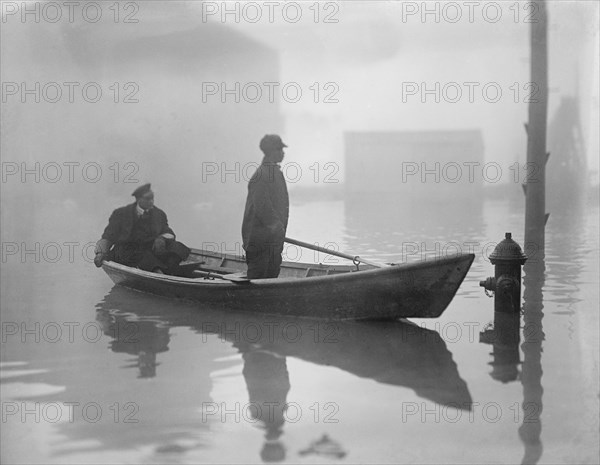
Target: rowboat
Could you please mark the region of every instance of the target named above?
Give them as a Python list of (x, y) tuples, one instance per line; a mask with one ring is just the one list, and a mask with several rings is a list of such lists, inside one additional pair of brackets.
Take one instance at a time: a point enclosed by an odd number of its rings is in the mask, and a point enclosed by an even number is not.
[(438, 318), (452, 300), (474, 260), (474, 254), (459, 254), (413, 263), (404, 263), (381, 267), (356, 261), (354, 265), (336, 265), (301, 263), (289, 261), (283, 262), (279, 278), (250, 280), (245, 277), (246, 265), (244, 257), (193, 248), (190, 257), (181, 267), (180, 277), (149, 272), (104, 260), (102, 267), (115, 284), (159, 296), (189, 300), (219, 308), (273, 315), (291, 316), (331, 320), (391, 320), (401, 318)]

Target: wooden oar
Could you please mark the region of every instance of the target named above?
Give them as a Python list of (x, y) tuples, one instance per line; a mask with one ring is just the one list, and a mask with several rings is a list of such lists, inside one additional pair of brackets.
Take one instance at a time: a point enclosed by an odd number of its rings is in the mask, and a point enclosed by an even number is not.
[(315, 245), (294, 239), (285, 236), (284, 241), (288, 243), (309, 249), (322, 252), (331, 255), (336, 256), (347, 259), (352, 261), (356, 264), (361, 263), (373, 266), (380, 268), (382, 267), (386, 267), (387, 265), (371, 261), (361, 258), (357, 255), (354, 256)]
[(193, 273), (196, 276), (207, 278), (212, 279), (210, 278), (228, 281), (235, 283), (246, 283), (250, 282), (250, 279), (246, 277), (240, 276), (236, 274), (232, 274), (222, 275), (217, 273), (205, 271), (198, 270), (194, 270)]

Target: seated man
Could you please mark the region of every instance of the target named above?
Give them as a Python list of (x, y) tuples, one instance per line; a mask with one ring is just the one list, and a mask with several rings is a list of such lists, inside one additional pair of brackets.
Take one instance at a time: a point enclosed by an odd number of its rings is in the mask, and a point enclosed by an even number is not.
[(154, 206), (154, 194), (149, 183), (136, 189), (132, 195), (136, 198), (136, 202), (113, 211), (101, 239), (97, 242), (94, 262), (97, 267), (101, 266), (104, 259), (148, 271), (175, 274), (181, 261), (186, 259), (191, 250), (181, 243), (176, 241), (174, 232), (168, 225), (167, 216), (162, 210)]

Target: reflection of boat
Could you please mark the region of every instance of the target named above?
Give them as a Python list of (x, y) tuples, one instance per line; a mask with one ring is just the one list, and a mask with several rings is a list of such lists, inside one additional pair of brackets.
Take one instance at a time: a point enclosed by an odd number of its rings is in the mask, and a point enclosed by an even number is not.
[[(131, 334), (130, 325), (142, 322), (153, 322), (161, 327), (190, 327), (202, 334), (216, 335), (222, 340), (230, 342), (243, 354), (245, 365), (244, 374), (247, 379), (263, 379), (262, 384), (288, 386), (280, 390), (287, 392), (289, 388), (285, 358), (292, 357), (316, 364), (335, 367), (363, 378), (371, 379), (379, 383), (410, 388), (419, 396), (441, 404), (469, 410), (471, 406), (471, 397), (466, 384), (461, 378), (444, 341), (437, 332), (425, 329), (408, 322), (347, 322), (331, 321), (315, 322), (301, 318), (245, 314), (208, 308), (198, 313), (194, 307), (184, 303), (174, 306), (166, 306), (149, 297), (135, 296), (125, 289), (113, 288), (99, 308), (98, 321), (112, 321), (113, 333), (119, 335)], [(155, 337), (159, 333), (150, 331), (136, 332), (137, 336)], [(280, 359), (264, 368), (264, 360)], [(143, 346), (151, 347), (157, 344), (147, 340)], [(113, 343), (112, 348), (120, 345)], [(261, 371), (256, 366), (263, 366)]]
[[(245, 350), (244, 343), (235, 343), (236, 336), (253, 341), (252, 346), (283, 356), (290, 356), (316, 364), (335, 367), (363, 378), (372, 379), (378, 383), (411, 388), (419, 396), (443, 405), (469, 410), (471, 406), (471, 398), (466, 384), (459, 376), (456, 365), (443, 340), (437, 332), (425, 329), (407, 322), (327, 322), (315, 324), (301, 320), (265, 321), (256, 320), (246, 323), (247, 332), (238, 322), (231, 320), (220, 323), (218, 333), (221, 338), (232, 341), (241, 352)], [(260, 332), (261, 338), (256, 342), (256, 337)]]
[(346, 266), (283, 262), (280, 277), (275, 279), (247, 280), (234, 274), (246, 271), (246, 264), (242, 257), (194, 249), (188, 263), (184, 268), (186, 276), (170, 276), (148, 272), (107, 261), (102, 267), (115, 283), (138, 290), (169, 297), (182, 298), (227, 308), (259, 313), (341, 320), (382, 319), (393, 319), (401, 317), (438, 318), (451, 301), (469, 269), (474, 258), (474, 254), (461, 254), (418, 263), (408, 263), (378, 268), (367, 265)]

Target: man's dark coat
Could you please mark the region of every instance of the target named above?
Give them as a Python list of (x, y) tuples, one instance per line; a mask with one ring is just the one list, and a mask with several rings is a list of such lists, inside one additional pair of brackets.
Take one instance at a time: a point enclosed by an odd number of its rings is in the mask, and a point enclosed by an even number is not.
[(140, 221), (136, 209), (136, 203), (114, 210), (110, 217), (101, 239), (96, 246), (102, 251), (108, 259), (130, 266), (135, 266), (148, 271), (152, 271), (156, 268), (162, 269), (171, 274), (175, 274), (179, 262), (187, 258), (191, 250), (183, 244), (171, 239), (165, 241), (165, 249), (160, 252), (154, 252), (153, 245), (156, 238), (166, 233), (176, 236), (169, 226), (166, 213), (155, 206), (147, 211), (149, 224), (142, 229), (137, 228), (138, 234), (134, 234), (136, 222)]
[[(102, 238), (109, 242), (109, 247), (114, 244), (129, 242), (134, 223), (137, 219), (136, 203), (131, 204), (114, 210), (109, 219), (109, 223), (105, 229)], [(172, 229), (169, 227), (167, 217), (164, 211), (156, 207), (149, 210), (152, 232), (155, 238), (163, 234), (168, 233), (175, 235)]]
[(285, 180), (279, 166), (274, 163), (263, 162), (252, 177), (248, 185), (248, 192), (242, 227), (243, 246), (246, 251), (250, 246), (259, 248), (269, 244), (283, 244), (286, 229), (288, 224), (289, 210), (289, 198)]

